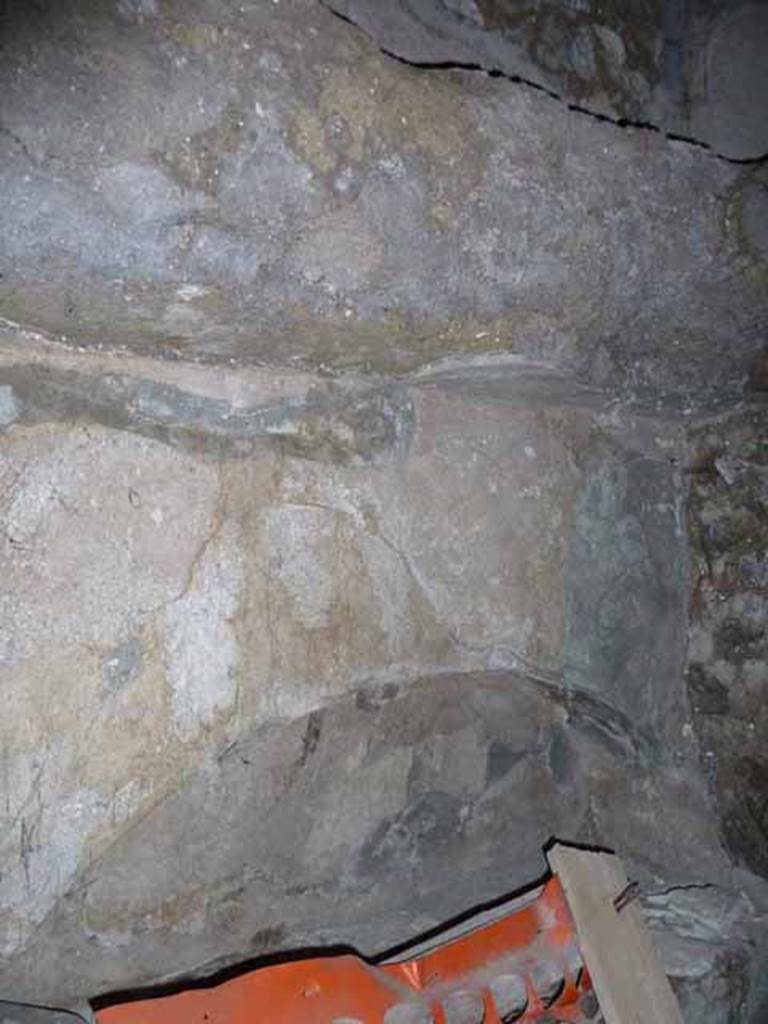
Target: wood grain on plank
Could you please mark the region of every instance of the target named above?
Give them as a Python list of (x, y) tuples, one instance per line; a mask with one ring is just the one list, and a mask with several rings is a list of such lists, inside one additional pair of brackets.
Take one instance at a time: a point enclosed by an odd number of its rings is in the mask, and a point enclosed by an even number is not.
[(583, 957), (590, 973), (606, 1024), (684, 1024), (678, 1003), (655, 952), (638, 903), (631, 903), (618, 913), (614, 906), (614, 898), (626, 888), (628, 881), (620, 859), (612, 854), (585, 850), (557, 843), (548, 853), (549, 866), (560, 878), (576, 927)]

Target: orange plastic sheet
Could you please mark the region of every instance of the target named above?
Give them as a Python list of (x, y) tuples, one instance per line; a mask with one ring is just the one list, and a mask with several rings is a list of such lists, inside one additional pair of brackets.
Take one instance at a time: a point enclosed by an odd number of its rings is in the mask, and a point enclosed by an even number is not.
[(580, 956), (573, 922), (559, 881), (555, 875), (528, 902), (501, 917), (473, 928), (471, 920), (458, 938), (454, 928), (441, 943), (439, 935), (429, 947), (414, 948), (412, 956), (375, 965), (353, 955), (317, 957), (266, 966), (209, 988), (196, 988), (168, 996), (111, 1006), (97, 1012), (97, 1024), (366, 1024), (506, 1024), (515, 1020), (523, 1024), (544, 1019), (576, 1023), (585, 1020), (580, 1008), (592, 985)]

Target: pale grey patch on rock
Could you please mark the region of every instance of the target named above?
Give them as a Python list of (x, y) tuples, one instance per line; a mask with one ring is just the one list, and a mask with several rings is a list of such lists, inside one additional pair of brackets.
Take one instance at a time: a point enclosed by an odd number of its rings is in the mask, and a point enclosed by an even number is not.
[(228, 526), (214, 539), (209, 541), (194, 570), (192, 578), (180, 597), (169, 605), (165, 612), (167, 673), (172, 687), (172, 704), (176, 728), (183, 738), (193, 738), (201, 727), (211, 723), (217, 713), (229, 709), (235, 699), (237, 688), (238, 649), (233, 620), (237, 612), (242, 581), (239, 551), (234, 530)]
[(16, 396), (12, 387), (5, 385), (0, 385), (0, 428), (4, 427), (9, 425), (17, 419), (21, 412), (21, 405)]
[(117, 4), (117, 8), (120, 14), (127, 19), (140, 21), (146, 18), (157, 17), (159, 13), (158, 0), (118, 0)]
[(751, 911), (746, 897), (740, 894), (728, 892), (714, 885), (701, 884), (675, 888), (659, 893), (649, 894), (644, 900), (644, 916), (652, 926), (661, 926), (683, 937), (700, 942), (722, 943), (732, 939), (745, 937), (745, 923)]
[(443, 5), (449, 10), (463, 18), (469, 19), (478, 26), (482, 26), (484, 23), (482, 13), (479, 8), (476, 0), (443, 0)]
[(118, 644), (109, 654), (105, 660), (103, 671), (105, 684), (110, 693), (121, 689), (139, 674), (142, 668), (143, 654), (140, 642), (135, 638), (131, 638)]
[(309, 629), (323, 628), (328, 624), (335, 593), (332, 550), (337, 514), (332, 510), (294, 505), (269, 509), (265, 514), (266, 533), (277, 579), (284, 585), (292, 600), (299, 620)]
[(0, 954), (7, 957), (24, 945), (76, 876), (88, 839), (89, 832), (98, 822), (104, 807), (104, 801), (96, 791), (83, 789), (66, 795), (60, 794), (54, 806), (45, 806), (43, 797), (19, 815), (10, 839), (15, 841), (21, 853), (14, 860), (6, 859), (7, 867), (0, 879)]
[(608, 26), (599, 24), (592, 27), (598, 38), (610, 62), (617, 68), (622, 67), (626, 60), (626, 48), (620, 35)]
[(0, 1000), (0, 1024), (85, 1024), (85, 1017), (77, 1013), (56, 1009), (51, 1009), (28, 1004)]

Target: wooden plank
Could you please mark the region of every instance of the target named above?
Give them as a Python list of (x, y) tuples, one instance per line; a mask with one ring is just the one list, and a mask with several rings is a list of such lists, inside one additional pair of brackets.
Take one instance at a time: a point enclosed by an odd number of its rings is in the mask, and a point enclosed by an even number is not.
[(590, 851), (557, 843), (547, 854), (551, 870), (558, 875), (575, 922), (582, 954), (591, 976), (606, 1024), (683, 1024), (679, 1005), (659, 962), (637, 902), (633, 902), (617, 912), (613, 901), (627, 886), (628, 880), (620, 859), (613, 854)]

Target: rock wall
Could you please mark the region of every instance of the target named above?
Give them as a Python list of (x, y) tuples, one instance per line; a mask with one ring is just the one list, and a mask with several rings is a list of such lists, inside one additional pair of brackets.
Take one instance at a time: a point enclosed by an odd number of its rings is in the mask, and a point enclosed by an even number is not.
[(419, 67), (464, 66), (527, 82), (564, 100), (574, 109), (590, 112), (619, 124), (634, 123), (693, 140), (728, 158), (743, 160), (761, 158), (768, 152), (768, 131), (763, 114), (763, 100), (768, 90), (768, 15), (763, 4), (727, 0), (615, 0), (595, 5), (588, 0), (398, 0), (383, 4), (373, 0), (323, 0), (331, 8), (369, 33), (386, 51)]
[(0, 315), (75, 345), (134, 351), (170, 359), (276, 365), (318, 371), (406, 372), (448, 354), (513, 353), (557, 365), (579, 379), (633, 400), (684, 408), (733, 402), (765, 338), (768, 204), (763, 166), (730, 164), (695, 146), (597, 120), (523, 84), (465, 71), (423, 71), (406, 67), (313, 0), (234, 5), (205, 0), (122, 0), (111, 5), (70, 0), (53, 5), (13, 4), (6, 15), (0, 63), (0, 188), (3, 200), (0, 240)]
[[(768, 495), (767, 420), (763, 404), (708, 422), (692, 431), (691, 497), (688, 514), (694, 560), (690, 639), (686, 672), (689, 700), (704, 769), (718, 814), (722, 841), (764, 920), (768, 907), (757, 879), (768, 880), (768, 730), (768, 519), (765, 514)], [(765, 987), (768, 966), (763, 960), (761, 985), (753, 995), (757, 1021), (768, 1012), (768, 992)], [(765, 939), (760, 935), (752, 940), (765, 953)]]
[(699, 879), (727, 884), (728, 863), (718, 844), (686, 722), (681, 676), (687, 578), (682, 496), (675, 452), (683, 437), (644, 417), (617, 417), (599, 396), (517, 360), (417, 375), (395, 385), (239, 370), (221, 371), (66, 353), (33, 339), (10, 338), (2, 356), (6, 406), (15, 412), (3, 435), (3, 754), (5, 801), (1, 889), (3, 991), (29, 999), (66, 1001), (242, 959), (267, 950), (342, 942), (376, 953), (467, 908), (533, 880), (544, 868), (540, 847), (553, 833), (617, 846), (644, 877), (672, 885)]
[(616, 847), (647, 891), (646, 909), (691, 1019), (760, 1021), (765, 925), (763, 708), (764, 514), (760, 419), (739, 404), (765, 344), (768, 219), (764, 165), (739, 166), (660, 134), (599, 121), (526, 84), (466, 71), (409, 69), (318, 3), (241, 4), (139, 0), (6, 5), (0, 72), (0, 668), (0, 995), (68, 1006), (100, 994), (215, 970), (266, 953), (343, 942), (372, 955), (532, 880), (545, 868), (540, 846), (552, 835)]

